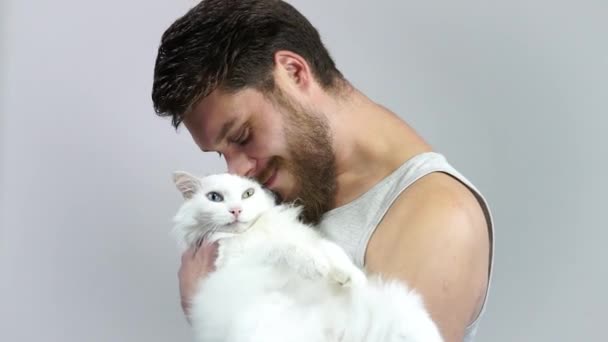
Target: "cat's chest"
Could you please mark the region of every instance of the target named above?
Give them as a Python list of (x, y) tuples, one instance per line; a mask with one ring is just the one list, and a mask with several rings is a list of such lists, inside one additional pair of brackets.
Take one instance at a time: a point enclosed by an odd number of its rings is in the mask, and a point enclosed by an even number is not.
[(256, 233), (254, 234), (244, 234), (230, 238), (220, 240), (219, 245), (219, 254), (218, 259), (222, 258), (224, 262), (238, 261), (245, 258), (250, 260), (256, 256), (268, 254), (270, 249), (275, 245), (274, 239), (266, 234), (260, 233)]
[(260, 220), (257, 224), (253, 226), (248, 230), (238, 235), (220, 241), (220, 257), (224, 263), (242, 263), (243, 261), (248, 264), (255, 263), (265, 263), (270, 259), (274, 260), (276, 255), (279, 255), (296, 247), (309, 244), (310, 236), (303, 230), (281, 221)]

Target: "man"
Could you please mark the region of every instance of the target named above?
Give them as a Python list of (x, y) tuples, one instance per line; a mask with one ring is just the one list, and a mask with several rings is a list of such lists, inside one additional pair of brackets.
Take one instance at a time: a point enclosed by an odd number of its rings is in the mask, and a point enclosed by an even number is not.
[[(286, 201), (298, 201), (305, 206), (303, 219), (312, 223), (343, 247), (358, 265), (371, 272), (401, 279), (421, 293), (428, 308), (446, 341), (471, 341), (484, 306), (490, 278), (493, 252), (492, 221), (485, 200), (474, 187), (395, 114), (369, 99), (350, 84), (335, 66), (316, 30), (295, 8), (280, 0), (204, 0), (170, 26), (163, 35), (156, 62), (152, 96), (157, 114), (171, 117), (176, 128), (183, 122), (201, 151), (218, 151), (226, 160), (229, 172), (255, 178)], [(195, 283), (213, 269), (214, 246), (205, 246), (196, 253), (189, 251), (184, 254), (179, 274), (182, 304), (186, 314)]]

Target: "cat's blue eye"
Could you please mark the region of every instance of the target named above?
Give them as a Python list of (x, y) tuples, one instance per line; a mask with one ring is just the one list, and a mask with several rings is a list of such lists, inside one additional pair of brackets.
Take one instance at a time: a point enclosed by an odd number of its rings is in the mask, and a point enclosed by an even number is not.
[(247, 190), (243, 193), (242, 198), (245, 199), (250, 197), (254, 194), (254, 190), (255, 189), (251, 188)]
[(211, 192), (207, 194), (207, 198), (210, 200), (214, 202), (219, 202), (223, 201), (223, 196), (216, 192)]

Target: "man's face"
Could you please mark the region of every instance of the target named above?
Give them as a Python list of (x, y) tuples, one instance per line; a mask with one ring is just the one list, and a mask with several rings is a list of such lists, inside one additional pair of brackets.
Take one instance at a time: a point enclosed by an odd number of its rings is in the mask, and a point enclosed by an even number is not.
[(296, 201), (304, 206), (303, 217), (306, 222), (318, 223), (323, 213), (329, 209), (332, 203), (336, 185), (334, 154), (328, 126), (323, 116), (289, 98), (279, 91), (267, 96), (253, 89), (246, 89), (235, 93), (216, 90), (198, 104), (191, 113), (184, 118), (184, 124), (201, 150), (206, 151), (217, 151), (225, 157), (229, 172), (255, 179), (287, 201)]

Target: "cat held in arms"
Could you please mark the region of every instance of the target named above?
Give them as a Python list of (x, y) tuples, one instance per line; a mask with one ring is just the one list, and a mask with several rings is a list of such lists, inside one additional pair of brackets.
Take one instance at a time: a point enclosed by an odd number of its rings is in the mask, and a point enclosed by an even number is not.
[(182, 250), (218, 241), (218, 255), (214, 270), (199, 282), (196, 294), (192, 300), (189, 316), (196, 341), (201, 342), (436, 342), (443, 341), (436, 325), (430, 317), (420, 296), (402, 282), (384, 280), (377, 276), (369, 276), (355, 265), (338, 245), (323, 237), (314, 227), (299, 220), (300, 208), (292, 204), (277, 204), (274, 195), (254, 180), (232, 174), (222, 173), (199, 177), (180, 171), (173, 174), (174, 183), (185, 199), (174, 218), (175, 225), (172, 232)]

